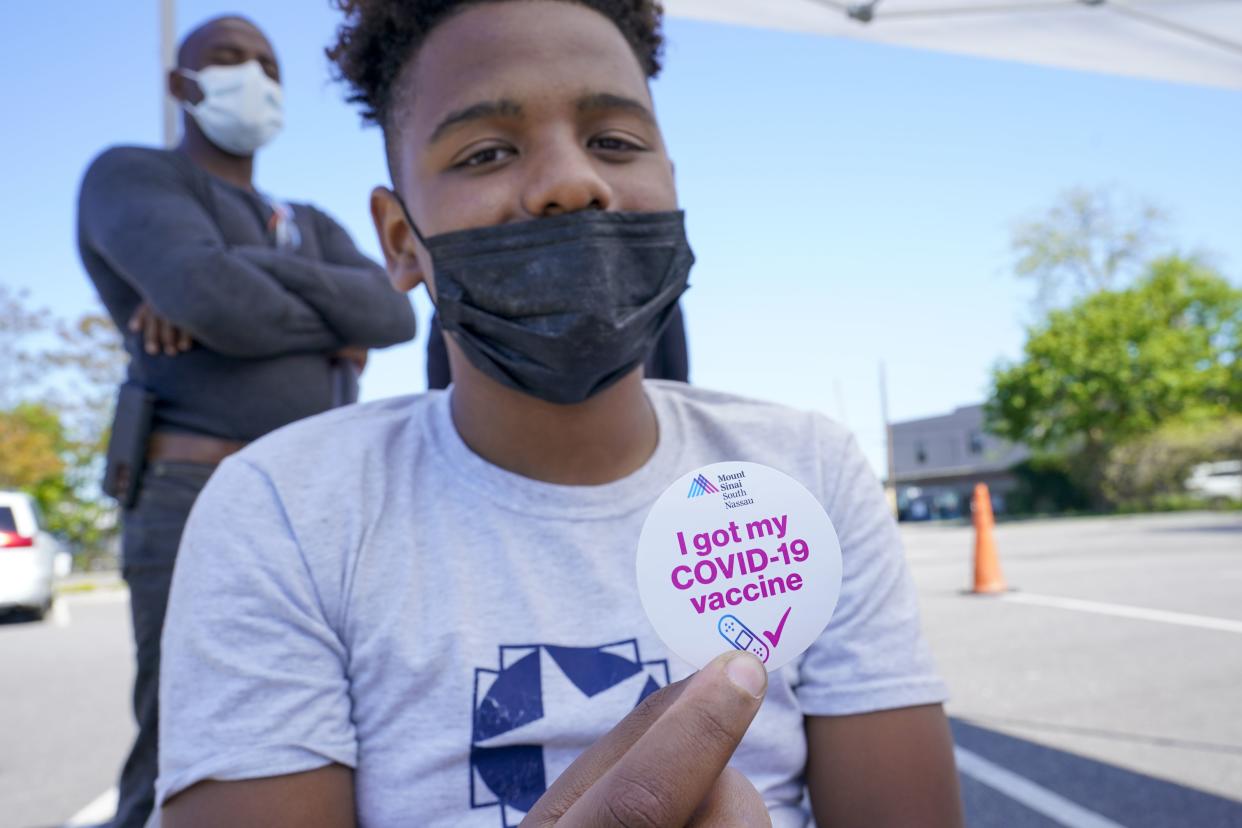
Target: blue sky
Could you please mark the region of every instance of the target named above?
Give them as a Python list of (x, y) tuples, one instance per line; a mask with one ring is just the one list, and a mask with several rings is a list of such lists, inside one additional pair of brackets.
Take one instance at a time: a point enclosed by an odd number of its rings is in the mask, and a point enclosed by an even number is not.
[[(1181, 250), (1204, 251), (1236, 282), (1242, 275), (1242, 93), (1042, 68), (811, 36), (670, 19), (665, 73), (653, 88), (698, 260), (686, 302), (694, 383), (823, 411), (854, 429), (877, 470), (884, 461), (876, 366), (887, 363), (891, 415), (897, 420), (939, 413), (983, 398), (994, 362), (1019, 355), (1032, 291), (1009, 273), (1008, 235), (1014, 222), (1041, 211), (1068, 187), (1110, 185), (1163, 206), (1173, 216), (1173, 236)], [(156, 2), (72, 0), (61, 4), (28, 3), (6, 9), (6, 30), (14, 34), (0, 58), (8, 127), (0, 131), (0, 222), (4, 240), (0, 278), (66, 317), (93, 308), (94, 294), (79, 264), (74, 243), (74, 206), (79, 178), (90, 159), (107, 144), (161, 141)], [(287, 130), (258, 157), (259, 188), (290, 199), (311, 200), (341, 219), (364, 252), (379, 254), (367, 210), (367, 193), (386, 179), (379, 133), (362, 127), (321, 56), (339, 18), (324, 1), (227, 3), (180, 0), (178, 33), (215, 14), (241, 10), (267, 30), (282, 61), (286, 88)], [(364, 379), (364, 399), (413, 392), (425, 388), (421, 340), (375, 355)], [(420, 295), (415, 304), (425, 328), (429, 306)]]

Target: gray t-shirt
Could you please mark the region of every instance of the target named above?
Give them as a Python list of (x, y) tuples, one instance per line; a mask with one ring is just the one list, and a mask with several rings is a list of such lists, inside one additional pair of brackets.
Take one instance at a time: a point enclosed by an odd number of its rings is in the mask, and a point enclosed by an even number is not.
[(293, 773), (336, 762), (354, 768), (358, 816), (362, 825), (513, 826), (574, 758), (654, 689), (689, 675), (692, 668), (665, 649), (642, 611), (635, 584), (635, 553), (641, 525), (658, 495), (680, 474), (707, 463), (738, 459), (774, 466), (803, 483), (824, 504), (842, 540), (845, 579), (836, 613), (820, 640), (801, 658), (774, 675), (767, 697), (732, 763), (765, 795), (776, 826), (803, 826), (802, 777), (806, 754), (803, 715), (840, 715), (938, 702), (946, 697), (920, 633), (916, 602), (894, 522), (874, 476), (850, 434), (821, 416), (674, 383), (645, 383), (661, 429), (658, 448), (643, 468), (612, 484), (584, 487), (537, 482), (500, 469), (471, 452), (453, 427), (447, 391), (342, 409), (281, 429), (223, 464), (197, 502), (179, 552), (163, 642), (159, 802), (204, 779), (232, 780)]

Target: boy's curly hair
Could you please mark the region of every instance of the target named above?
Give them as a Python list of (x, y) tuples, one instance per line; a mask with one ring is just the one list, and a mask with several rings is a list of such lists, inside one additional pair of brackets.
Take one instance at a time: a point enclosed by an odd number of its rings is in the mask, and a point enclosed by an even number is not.
[[(364, 119), (386, 128), (395, 101), (394, 86), (406, 62), (435, 27), (449, 17), (473, 5), (506, 0), (334, 0), (336, 6), (345, 14), (346, 20), (338, 29), (336, 44), (325, 51), (336, 66), (336, 79), (345, 81), (352, 88), (348, 100), (362, 105)], [(612, 20), (627, 40), (648, 77), (653, 78), (660, 72), (663, 38), (660, 28), (663, 11), (660, 0), (559, 0), (589, 7)]]

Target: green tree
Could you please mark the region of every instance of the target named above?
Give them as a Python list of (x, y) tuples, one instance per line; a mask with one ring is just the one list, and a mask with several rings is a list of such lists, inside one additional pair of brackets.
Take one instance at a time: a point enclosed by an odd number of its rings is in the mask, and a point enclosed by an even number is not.
[(1114, 447), (1182, 417), (1217, 417), (1242, 409), (1242, 292), (1201, 262), (1171, 256), (1151, 263), (1145, 276), (1128, 289), (1098, 291), (1065, 309), (1050, 312), (1045, 321), (1030, 330), (1021, 361), (996, 368), (986, 413), (989, 430), (1007, 439), (1023, 442), (1035, 450), (1063, 456), (1098, 506), (1106, 505), (1101, 476), (1108, 454)]
[(98, 313), (87, 313), (71, 323), (56, 319), (48, 310), (31, 308), (28, 295), (0, 286), (0, 487), (22, 489), (37, 499), (47, 519), (48, 529), (64, 538), (82, 557), (93, 557), (115, 532), (116, 520), (111, 502), (103, 498), (98, 487), (115, 389), (126, 363), (121, 341), (111, 321)]
[(1103, 473), (1104, 492), (1111, 502), (1137, 509), (1156, 509), (1167, 503), (1194, 502), (1194, 498), (1187, 495), (1184, 485), (1196, 464), (1215, 461), (1242, 459), (1242, 414), (1223, 417), (1186, 417), (1164, 425), (1151, 433), (1123, 443), (1111, 452)]
[(102, 455), (106, 447), (117, 387), (122, 380), (127, 359), (120, 336), (109, 318), (99, 313), (86, 313), (72, 323), (59, 322), (56, 326), (56, 342), (40, 355), (41, 360), (58, 379), (56, 386), (43, 395), (62, 416), (82, 447), (90, 453)]
[(44, 406), (34, 403), (23, 403), (10, 410), (0, 412), (0, 488), (19, 489), (33, 491), (65, 477), (66, 465), (65, 454), (68, 448), (60, 422), (55, 412)]
[(1149, 261), (1153, 248), (1161, 242), (1167, 222), (1165, 214), (1153, 205), (1124, 198), (1110, 188), (1076, 188), (1064, 192), (1044, 214), (1018, 223), (1013, 229), (1011, 243), (1015, 274), (1036, 284), (1036, 310), (1043, 312), (1099, 291), (1121, 288), (1128, 280), (1141, 273)]
[(28, 292), (13, 290), (0, 283), (0, 409), (8, 410), (29, 395), (30, 389), (39, 384), (43, 373), (43, 361), (37, 342), (49, 329), (52, 323), (51, 313), (45, 309), (30, 309)]

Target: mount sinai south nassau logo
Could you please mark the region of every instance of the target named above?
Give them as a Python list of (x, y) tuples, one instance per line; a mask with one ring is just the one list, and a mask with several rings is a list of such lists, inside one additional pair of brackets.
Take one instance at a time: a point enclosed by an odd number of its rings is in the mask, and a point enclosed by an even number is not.
[(701, 473), (693, 480), (686, 499), (694, 498), (706, 494), (714, 494), (719, 492), (718, 488)]

